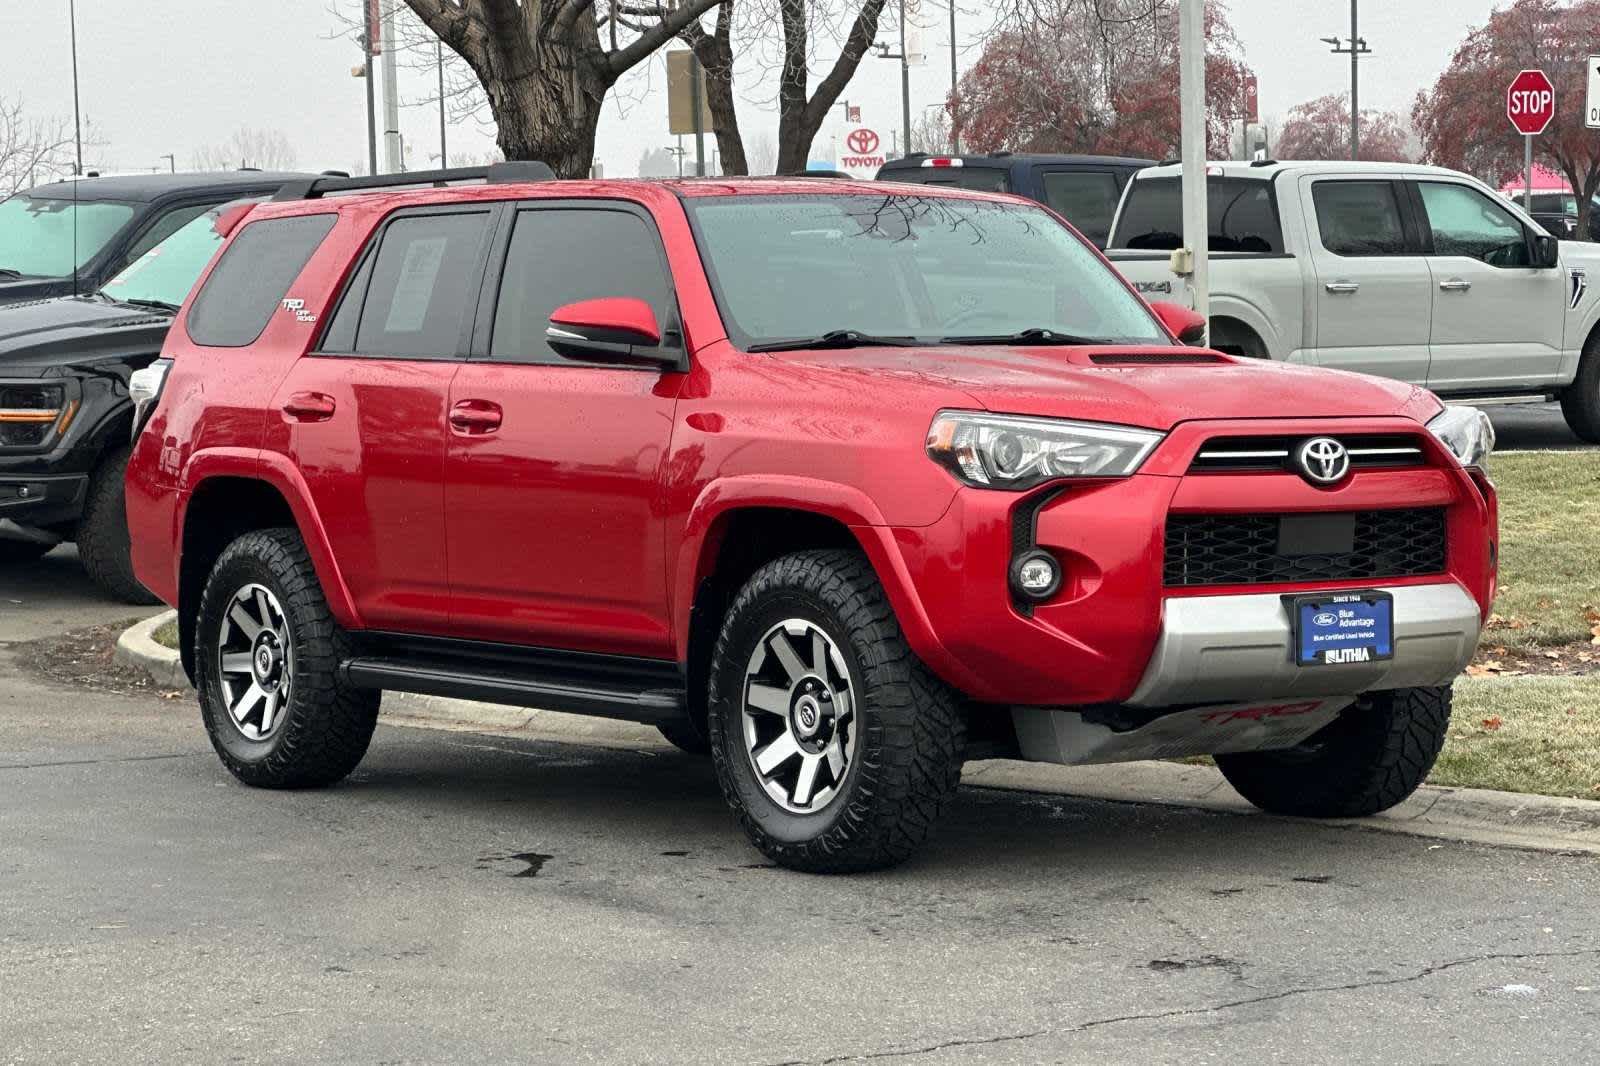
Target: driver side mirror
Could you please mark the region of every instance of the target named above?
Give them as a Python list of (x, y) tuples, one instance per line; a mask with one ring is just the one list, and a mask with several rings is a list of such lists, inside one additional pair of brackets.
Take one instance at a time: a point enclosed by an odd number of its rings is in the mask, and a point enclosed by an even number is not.
[(674, 347), (663, 347), (661, 332), (649, 303), (633, 297), (605, 297), (574, 302), (558, 307), (550, 316), (545, 338), (550, 346), (563, 357), (577, 361), (624, 365), (655, 364), (674, 369), (682, 369), (682, 352)]
[(1548, 269), (1558, 266), (1559, 262), (1559, 243), (1557, 238), (1547, 233), (1533, 233), (1531, 237), (1531, 252), (1532, 264), (1535, 268)]
[(1185, 306), (1169, 301), (1154, 301), (1148, 305), (1167, 330), (1185, 345), (1197, 346), (1203, 343), (1207, 324), (1205, 319), (1195, 311)]

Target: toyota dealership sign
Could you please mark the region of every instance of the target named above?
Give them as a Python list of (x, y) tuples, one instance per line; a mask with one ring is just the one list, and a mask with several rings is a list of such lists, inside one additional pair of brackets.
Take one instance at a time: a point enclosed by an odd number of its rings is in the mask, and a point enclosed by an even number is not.
[(838, 161), (839, 169), (859, 177), (871, 178), (887, 162), (880, 136), (875, 130), (864, 126), (848, 128), (842, 140)]

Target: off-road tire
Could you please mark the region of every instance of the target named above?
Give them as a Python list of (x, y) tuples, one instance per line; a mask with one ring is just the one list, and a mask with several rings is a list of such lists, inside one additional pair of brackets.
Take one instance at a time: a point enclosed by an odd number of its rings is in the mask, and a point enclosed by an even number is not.
[(1297, 747), (1283, 751), (1216, 755), (1215, 762), (1234, 789), (1255, 806), (1274, 813), (1317, 818), (1361, 817), (1377, 813), (1403, 802), (1422, 784), (1443, 746), (1449, 723), (1452, 693), (1449, 686), (1399, 689), (1365, 694), (1335, 721)]
[(1563, 416), (1573, 433), (1587, 443), (1600, 443), (1600, 335), (1592, 335), (1585, 343), (1574, 381), (1561, 392), (1560, 401)]
[(698, 723), (686, 715), (682, 720), (657, 724), (657, 729), (664, 738), (678, 749), (688, 754), (699, 756), (709, 755), (711, 749), (709, 737), (702, 730), (703, 720)]
[[(723, 794), (754, 845), (775, 862), (792, 869), (820, 873), (846, 873), (886, 867), (904, 860), (927, 840), (958, 785), (965, 743), (965, 724), (956, 693), (928, 670), (909, 648), (881, 586), (866, 558), (849, 550), (809, 550), (778, 558), (759, 569), (743, 587), (725, 615), (711, 663), (707, 716), (711, 753)], [(746, 666), (758, 640), (777, 622), (798, 616), (828, 629), (848, 664), (855, 703), (857, 746), (837, 795), (817, 813), (792, 813), (774, 802), (762, 787), (745, 749), (741, 720)]]
[[(379, 691), (352, 688), (340, 680), (337, 667), (351, 654), (349, 639), (333, 618), (301, 538), (293, 529), (277, 528), (251, 532), (230, 543), (215, 563), (203, 589), (195, 631), (195, 678), (204, 723), (218, 757), (238, 780), (256, 787), (289, 789), (327, 786), (345, 777), (361, 762), (374, 731), (380, 703)], [(250, 740), (236, 727), (224, 701), (218, 675), (217, 645), (223, 617), (236, 591), (252, 582), (266, 587), (283, 607), (293, 645), (293, 684), (278, 728), (264, 740)]]
[(135, 577), (131, 560), (130, 537), (127, 523), (124, 479), (131, 450), (129, 446), (110, 452), (103, 458), (90, 479), (84, 511), (75, 535), (81, 562), (91, 581), (110, 596), (131, 604), (153, 604), (159, 602)]
[(18, 565), (40, 559), (55, 546), (31, 541), (0, 539), (0, 567)]

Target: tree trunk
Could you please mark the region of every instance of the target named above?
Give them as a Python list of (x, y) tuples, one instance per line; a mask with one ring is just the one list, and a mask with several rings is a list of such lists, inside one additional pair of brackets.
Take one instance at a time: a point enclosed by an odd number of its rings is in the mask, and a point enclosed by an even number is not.
[(733, 58), (731, 44), (732, 0), (723, 0), (719, 7), (715, 33), (707, 34), (697, 21), (690, 24), (680, 36), (693, 50), (705, 72), (707, 105), (713, 117), (722, 173), (728, 175), (748, 175), (748, 164), (737, 119), (733, 86)]
[(805, 0), (779, 0), (784, 43), (784, 58), (779, 85), (778, 174), (786, 174), (804, 171), (817, 132), (857, 69), (876, 36), (879, 18), (886, 0), (864, 0), (845, 40), (841, 53), (814, 93), (807, 97), (807, 36)]
[[(490, 106), (497, 128), (497, 143), (507, 160), (538, 160), (547, 163), (560, 178), (585, 178), (591, 174), (596, 133), (607, 85), (580, 60), (569, 60), (563, 68), (546, 66), (490, 95)], [(546, 54), (566, 50), (547, 44), (539, 50)]]

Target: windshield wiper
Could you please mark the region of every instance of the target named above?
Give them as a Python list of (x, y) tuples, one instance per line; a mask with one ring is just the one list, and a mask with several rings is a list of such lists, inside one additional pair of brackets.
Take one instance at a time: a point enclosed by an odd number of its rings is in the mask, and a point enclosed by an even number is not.
[(914, 336), (883, 336), (867, 334), (853, 329), (839, 329), (826, 332), (818, 337), (757, 344), (749, 347), (750, 352), (775, 352), (814, 349), (842, 349), (867, 346), (882, 346), (899, 347), (917, 343)]
[(156, 309), (176, 313), (181, 307), (177, 304), (161, 300), (141, 298), (127, 298), (108, 296), (108, 298), (116, 302), (132, 306)]
[(1085, 345), (1114, 343), (1105, 338), (1087, 337), (1044, 328), (1036, 327), (1022, 330), (1012, 334), (992, 335), (946, 336), (940, 340), (940, 344), (963, 345)]

